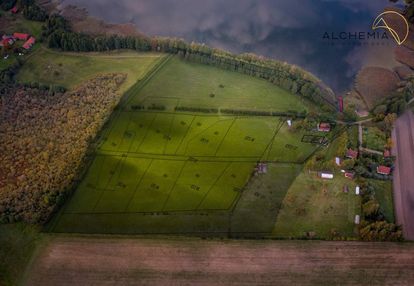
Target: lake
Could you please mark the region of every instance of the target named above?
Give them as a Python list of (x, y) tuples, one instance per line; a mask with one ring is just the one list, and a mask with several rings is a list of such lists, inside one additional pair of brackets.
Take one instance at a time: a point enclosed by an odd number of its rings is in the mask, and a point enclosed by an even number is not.
[[(357, 71), (364, 65), (392, 67), (397, 65), (393, 57), (393, 49), (396, 45), (391, 38), (387, 40), (375, 38), (355, 39), (354, 35), (361, 32), (366, 34), (371, 31), (371, 26), (374, 19), (386, 7), (400, 5), (384, 0), (234, 0), (89, 0), (62, 0), (62, 6), (71, 4), (87, 9), (90, 15), (112, 23), (133, 23), (142, 32), (149, 35), (178, 37), (207, 44), (213, 47), (225, 49), (235, 53), (250, 52), (298, 65), (308, 70), (320, 78), (337, 92), (343, 92), (349, 88)], [(340, 39), (341, 35), (347, 39)]]

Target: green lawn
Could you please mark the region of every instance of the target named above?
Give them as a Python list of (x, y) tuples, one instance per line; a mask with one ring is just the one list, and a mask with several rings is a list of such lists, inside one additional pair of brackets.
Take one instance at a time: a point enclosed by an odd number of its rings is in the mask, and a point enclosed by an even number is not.
[[(285, 119), (279, 117), (237, 116), (183, 112), (175, 112), (174, 107), (183, 104), (195, 107), (227, 107), (248, 108), (254, 101), (258, 110), (306, 109), (298, 98), (264, 81), (233, 72), (219, 70), (208, 66), (188, 63), (173, 57), (130, 89), (110, 122), (101, 133), (96, 153), (86, 174), (73, 196), (50, 226), (51, 231), (62, 232), (103, 233), (215, 233), (228, 234), (229, 228), (234, 227), (234, 233), (257, 229), (269, 235), (275, 222), (277, 211), (290, 184), (301, 170), (304, 161), (318, 146), (301, 142), (304, 133), (289, 131)], [(256, 187), (246, 187), (256, 164), (259, 160), (270, 161), (268, 174), (258, 175), (256, 184), (267, 184), (260, 196), (256, 196)], [(246, 213), (263, 213), (262, 219), (253, 221), (245, 225), (244, 231), (240, 226)], [(164, 106), (165, 110), (152, 110), (147, 108), (153, 105)], [(145, 110), (133, 109), (135, 105), (146, 106)], [(214, 98), (209, 97), (212, 92), (216, 94)]]
[(365, 147), (374, 150), (383, 151), (386, 144), (386, 135), (379, 128), (375, 127), (363, 127), (363, 144), (367, 146)]
[(286, 111), (290, 110), (301, 111), (307, 109), (299, 97), (292, 94), (266, 81), (235, 72), (231, 72), (206, 65), (187, 62), (175, 57), (161, 70), (154, 77), (143, 89), (140, 96), (137, 96), (129, 102), (129, 106), (142, 104), (147, 105), (161, 102), (169, 108), (174, 108), (175, 106), (221, 108), (228, 108), (254, 110), (263, 110)]
[(379, 203), (380, 205), (381, 210), (385, 216), (386, 220), (393, 223), (395, 220), (394, 214), (393, 197), (392, 181), (385, 181), (369, 179), (369, 183), (374, 186), (375, 193), (375, 197)]
[[(283, 201), (282, 207), (279, 213), (272, 235), (278, 237), (288, 238), (305, 236), (305, 232), (314, 232), (316, 237), (330, 239), (332, 230), (338, 231), (341, 237), (357, 237), (355, 232), (354, 219), (355, 215), (360, 213), (360, 197), (355, 195), (355, 184), (352, 180), (347, 179), (340, 173), (336, 174), (334, 180), (323, 180), (316, 177), (316, 174), (309, 174), (303, 171), (296, 179), (290, 187)], [(348, 193), (342, 192), (345, 185), (350, 189)]]
[(160, 54), (148, 53), (116, 52), (105, 54), (85, 54), (87, 53), (76, 54), (56, 52), (43, 48), (30, 57), (21, 69), (17, 76), (18, 81), (26, 83), (37, 82), (42, 84), (55, 85), (60, 85), (67, 88), (71, 88), (90, 78), (92, 78), (98, 74), (115, 72), (120, 73), (128, 73), (127, 81), (123, 84), (122, 91), (126, 90), (145, 75), (147, 71), (153, 67), (164, 55)]
[(358, 127), (357, 125), (353, 125), (347, 129), (348, 135), (348, 139), (352, 149), (357, 149), (359, 145), (358, 140)]

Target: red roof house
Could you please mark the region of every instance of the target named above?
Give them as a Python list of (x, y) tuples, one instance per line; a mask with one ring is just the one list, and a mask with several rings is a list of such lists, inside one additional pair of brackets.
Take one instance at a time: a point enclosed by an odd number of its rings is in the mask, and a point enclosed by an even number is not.
[(348, 149), (346, 153), (346, 157), (352, 159), (357, 159), (358, 155), (358, 151), (352, 150), (353, 149)]
[(23, 40), (26, 41), (30, 36), (29, 34), (19, 33), (15, 33), (14, 32), (13, 37), (19, 40)]
[(12, 12), (10, 13), (16, 14), (18, 12), (18, 8), (19, 7), (15, 6), (10, 10)]
[(391, 168), (386, 166), (381, 166), (383, 165), (377, 167), (377, 173), (379, 174), (386, 175), (390, 175), (391, 171)]
[(22, 47), (27, 50), (31, 48), (35, 43), (35, 39), (34, 37), (30, 37), (23, 45)]
[(328, 123), (326, 123), (322, 122), (318, 124), (318, 131), (323, 132), (330, 132), (331, 128), (330, 124)]
[(387, 158), (391, 156), (391, 154), (389, 150), (387, 149), (385, 149), (383, 155), (386, 159)]
[(14, 44), (15, 40), (12, 36), (3, 35), (2, 37), (1, 46), (6, 46), (4, 47), (10, 46)]

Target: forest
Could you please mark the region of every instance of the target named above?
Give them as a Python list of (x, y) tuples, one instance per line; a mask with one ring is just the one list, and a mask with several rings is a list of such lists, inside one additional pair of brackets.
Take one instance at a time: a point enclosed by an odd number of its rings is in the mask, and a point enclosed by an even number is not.
[(116, 91), (126, 78), (126, 74), (108, 74), (99, 76), (84, 83), (74, 90), (64, 93), (57, 93), (50, 90), (20, 86), (13, 86), (7, 89), (0, 99), (0, 159), (1, 163), (0, 168), (0, 221), (4, 223), (22, 220), (33, 223), (44, 223), (55, 209), (62, 203), (71, 190), (74, 183), (83, 169), (84, 161), (89, 146), (119, 101), (122, 96)]

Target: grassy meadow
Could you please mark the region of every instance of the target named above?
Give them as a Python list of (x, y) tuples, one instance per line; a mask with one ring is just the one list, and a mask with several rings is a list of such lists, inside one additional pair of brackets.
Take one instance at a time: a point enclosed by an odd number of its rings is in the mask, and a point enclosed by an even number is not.
[(102, 73), (127, 73), (128, 77), (122, 87), (121, 91), (125, 91), (133, 85), (145, 75), (164, 55), (152, 53), (133, 53), (128, 51), (105, 53), (87, 53), (77, 54), (57, 52), (42, 48), (30, 56), (21, 69), (17, 76), (17, 80), (24, 83), (28, 83), (37, 82), (41, 84), (52, 85), (59, 85), (69, 89), (74, 87), (82, 82)]
[[(272, 233), (273, 236), (286, 238), (305, 237), (307, 232), (313, 232), (316, 237), (320, 238), (331, 239), (333, 231), (337, 231), (341, 237), (356, 237), (357, 233), (354, 226), (354, 219), (356, 214), (360, 214), (360, 197), (355, 194), (355, 183), (345, 177), (341, 174), (336, 174), (334, 180), (324, 180), (317, 177), (316, 174), (309, 174), (303, 171), (296, 179), (290, 187), (283, 201), (282, 206)], [(344, 186), (348, 186), (349, 193), (344, 192)]]
[[(303, 163), (318, 147), (301, 141), (305, 132), (289, 130), (285, 118), (258, 116), (235, 116), (219, 113), (176, 112), (174, 107), (181, 106), (196, 108), (231, 108), (281, 111), (306, 109), (300, 98), (259, 79), (198, 64), (189, 63), (174, 57), (168, 59), (161, 67), (154, 69), (128, 91), (120, 106), (102, 132), (91, 164), (73, 196), (50, 225), (50, 230), (58, 232), (101, 233), (137, 233), (190, 234), (199, 233), (220, 235), (257, 233), (270, 234), (276, 219), (277, 212), (290, 185), (301, 171)], [(256, 175), (250, 182), (257, 161), (268, 161), (268, 173)]]

